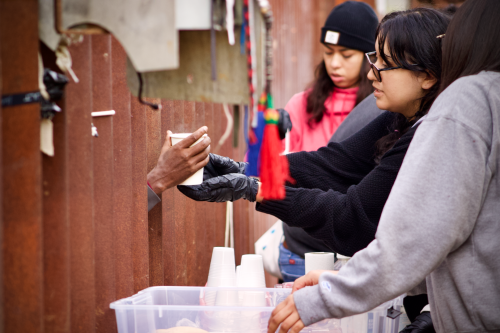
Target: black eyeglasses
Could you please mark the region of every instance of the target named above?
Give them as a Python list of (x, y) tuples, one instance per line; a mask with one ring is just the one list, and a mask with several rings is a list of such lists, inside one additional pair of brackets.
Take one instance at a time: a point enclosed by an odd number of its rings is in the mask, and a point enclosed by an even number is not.
[(376, 63), (377, 59), (377, 55), (375, 51), (374, 52), (370, 52), (365, 54), (366, 57), (373, 71), (374, 75), (379, 82), (382, 82), (382, 80), (380, 72), (385, 71), (403, 68), (401, 66), (386, 68), (380, 69), (373, 64)]

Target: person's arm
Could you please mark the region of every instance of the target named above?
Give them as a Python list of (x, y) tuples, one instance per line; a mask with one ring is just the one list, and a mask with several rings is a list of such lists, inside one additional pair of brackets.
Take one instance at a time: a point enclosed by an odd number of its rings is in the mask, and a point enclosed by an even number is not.
[(296, 182), (292, 187), (301, 188), (315, 188), (324, 190), (333, 189), (345, 193), (348, 187), (361, 181), (376, 165), (374, 161), (375, 149), (375, 142), (388, 133), (388, 130), (394, 118), (394, 114), (389, 112), (385, 112), (367, 125), (355, 135), (339, 143), (331, 143), (315, 152), (304, 152), (294, 153), (287, 155), (289, 162), (291, 176)]
[(379, 166), (372, 170), (359, 184), (350, 186), (345, 194), (331, 189), (325, 191), (320, 189), (286, 188), (286, 199), (277, 201), (266, 200), (256, 206), (257, 210), (277, 217), (290, 226), (300, 227), (313, 237), (324, 241), (333, 251), (349, 256), (366, 247), (374, 238), (382, 210), (396, 178), (415, 129), (411, 129), (408, 133), (402, 136), (395, 146), (384, 155)]
[(172, 147), (170, 138), (171, 132), (167, 130), (166, 138), (163, 146), (156, 166), (147, 174), (148, 192), (148, 210), (151, 210), (160, 200), (159, 195), (165, 190), (177, 185), (186, 179), (208, 163), (211, 139), (207, 136), (199, 143), (191, 147), (200, 138), (207, 133), (208, 128), (205, 125)]
[[(296, 307), (304, 324), (308, 325), (326, 318), (340, 318), (364, 312), (411, 289), (437, 268), (450, 253), (458, 249), (469, 237), (474, 227), (484, 199), (484, 189), (492, 175), (488, 165), (490, 151), (491, 115), (485, 103), (486, 97), (479, 91), (474, 91), (470, 86), (459, 90), (452, 86), (436, 100), (426, 120), (422, 123), (417, 131), (382, 214), (375, 240), (364, 250), (358, 252), (336, 276), (326, 273), (321, 276), (317, 285), (299, 290), (293, 294)], [(484, 126), (470, 126), (460, 119), (473, 119), (478, 123), (489, 124)], [(462, 117), (457, 119), (453, 114), (461, 111)]]

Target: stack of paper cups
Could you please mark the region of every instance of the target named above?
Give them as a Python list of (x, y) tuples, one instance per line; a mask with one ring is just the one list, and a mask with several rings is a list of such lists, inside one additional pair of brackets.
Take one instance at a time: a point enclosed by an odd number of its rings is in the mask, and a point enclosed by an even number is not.
[[(262, 255), (242, 255), (241, 266), (239, 270), (239, 279), (238, 284), (240, 284), (243, 290), (246, 288), (264, 288), (266, 287)], [(241, 311), (241, 328), (245, 328), (240, 332), (251, 333), (259, 333), (266, 328), (267, 323), (261, 321), (261, 311)], [(239, 296), (241, 300), (241, 306), (246, 307), (265, 307), (266, 305), (265, 292), (261, 291), (240, 291)]]
[[(235, 263), (234, 254), (234, 249), (222, 247), (214, 247), (210, 267), (207, 285), (207, 287), (235, 287), (236, 285)], [(221, 303), (220, 305), (228, 306), (237, 305), (237, 293), (233, 291), (231, 296), (231, 291), (222, 291), (217, 298)], [(207, 291), (205, 294), (205, 302), (207, 306), (219, 305), (216, 301), (216, 291)]]
[[(251, 288), (265, 288), (266, 286), (265, 279), (262, 256), (260, 255), (243, 255), (241, 260), (240, 277), (240, 283), (242, 287)], [(266, 306), (265, 297), (265, 292), (250, 291), (246, 291), (241, 294), (242, 300), (242, 306), (257, 307)]]
[(310, 253), (305, 253), (305, 271), (306, 275), (309, 271), (316, 270), (333, 270), (334, 266), (334, 253), (324, 252), (314, 252)]
[[(203, 182), (203, 178), (204, 168), (202, 168), (196, 172), (191, 176), (179, 185), (198, 185), (202, 183)], [(178, 134), (173, 134), (169, 137), (171, 137), (171, 142), (172, 146), (178, 143), (184, 139), (191, 135), (191, 133), (176, 133)], [(193, 144), (192, 143), (191, 147), (197, 144), (201, 141), (204, 140), (202, 139), (208, 135), (205, 134), (198, 140)]]

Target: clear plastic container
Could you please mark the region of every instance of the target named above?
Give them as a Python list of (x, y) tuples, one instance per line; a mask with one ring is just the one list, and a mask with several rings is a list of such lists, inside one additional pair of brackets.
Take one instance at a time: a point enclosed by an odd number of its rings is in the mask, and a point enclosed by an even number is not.
[[(161, 287), (150, 287), (130, 297), (113, 302), (109, 305), (115, 311), (119, 333), (156, 333), (157, 330), (183, 326), (200, 328), (209, 332), (225, 332), (238, 333), (248, 332), (263, 333), (267, 332), (268, 321), (273, 309), (291, 293), (291, 289), (285, 288), (266, 289), (226, 287), (215, 288), (199, 287), (177, 287), (163, 286)], [(301, 332), (376, 333), (396, 332), (399, 325), (399, 318), (393, 319), (387, 318), (387, 310), (392, 307), (396, 308), (402, 304), (402, 300), (398, 299), (385, 303), (366, 313), (341, 319), (327, 319), (305, 328)], [(205, 292), (224, 292), (231, 291), (240, 293), (251, 292), (259, 292), (265, 295), (265, 306), (257, 307), (229, 306), (202, 306)]]

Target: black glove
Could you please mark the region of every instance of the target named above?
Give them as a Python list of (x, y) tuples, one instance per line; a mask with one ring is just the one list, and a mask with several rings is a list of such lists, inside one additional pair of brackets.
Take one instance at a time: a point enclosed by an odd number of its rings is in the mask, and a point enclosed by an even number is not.
[(435, 333), (435, 330), (432, 321), (430, 312), (426, 311), (417, 316), (415, 320), (409, 325), (404, 328), (400, 333)]
[(222, 156), (210, 153), (209, 156), (210, 158), (208, 164), (204, 168), (204, 174), (203, 179), (204, 181), (214, 177), (220, 176), (228, 174), (233, 173), (245, 174), (247, 163), (243, 162), (236, 162), (231, 159), (227, 157)]
[(290, 119), (290, 117), (287, 111), (283, 109), (278, 109), (279, 115), (278, 127), (279, 135), (280, 139), (282, 140), (285, 138), (286, 132), (292, 129), (292, 123)]
[(220, 202), (233, 201), (238, 200), (242, 198), (254, 202), (259, 188), (258, 182), (255, 178), (251, 178), (239, 173), (233, 173), (225, 175), (211, 178), (198, 185), (181, 185), (177, 186), (180, 192), (192, 199), (198, 201)]

